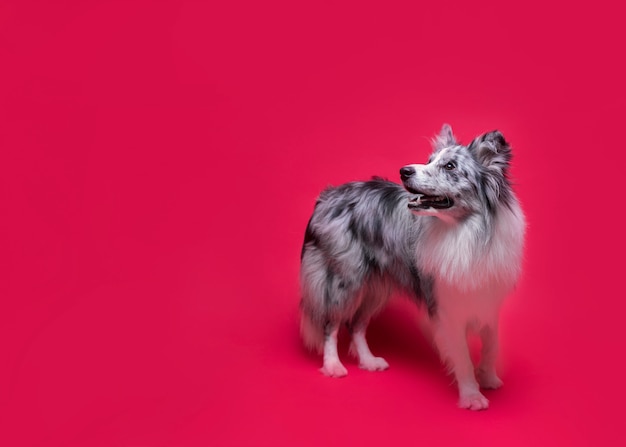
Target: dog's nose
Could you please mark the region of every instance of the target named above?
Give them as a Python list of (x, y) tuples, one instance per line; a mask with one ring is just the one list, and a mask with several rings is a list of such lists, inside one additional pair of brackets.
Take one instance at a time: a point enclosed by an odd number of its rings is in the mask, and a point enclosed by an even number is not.
[(407, 179), (415, 174), (415, 168), (414, 168), (410, 166), (405, 166), (400, 169), (400, 175), (402, 180), (406, 180)]

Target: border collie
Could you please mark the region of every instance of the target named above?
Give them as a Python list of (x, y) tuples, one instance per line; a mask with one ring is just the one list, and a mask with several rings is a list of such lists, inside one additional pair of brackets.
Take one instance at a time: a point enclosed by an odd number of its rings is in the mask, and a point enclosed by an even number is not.
[[(444, 125), (440, 133), (433, 141), (433, 152), (426, 164), (410, 164), (399, 169), (403, 186), (380, 178), (328, 188), (321, 193), (306, 229), (301, 258), (301, 334), (307, 347), (323, 353), (322, 374), (333, 377), (343, 377), (348, 373), (338, 357), (337, 338), (340, 325), (346, 324), (352, 336), (351, 350), (358, 358), (360, 368), (376, 371), (388, 369), (388, 362), (370, 352), (365, 335), (369, 320), (384, 307), (392, 293), (400, 291), (425, 307), (432, 325), (434, 343), (457, 383), (460, 407), (475, 410), (487, 409), (489, 404), (479, 388), (495, 389), (503, 385), (495, 370), (498, 347), (498, 316), (503, 299), (513, 289), (520, 274), (525, 226), (525, 219), (508, 177), (512, 149), (498, 130), (478, 136), (467, 146), (458, 143), (449, 125)], [(472, 362), (467, 342), (468, 331), (479, 334), (482, 344), (480, 360), (475, 368)]]

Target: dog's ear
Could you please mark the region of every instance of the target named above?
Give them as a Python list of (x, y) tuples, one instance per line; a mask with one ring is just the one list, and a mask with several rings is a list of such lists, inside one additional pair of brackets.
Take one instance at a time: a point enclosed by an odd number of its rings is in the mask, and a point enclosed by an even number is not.
[(509, 188), (506, 187), (507, 179), (507, 173), (511, 158), (511, 149), (501, 133), (496, 130), (477, 137), (467, 148), (485, 169), (482, 179), (485, 195), (488, 207), (492, 210), (496, 209), (498, 202), (502, 200), (506, 201), (510, 199), (510, 195)]
[(505, 174), (509, 166), (511, 158), (511, 149), (501, 132), (496, 130), (477, 137), (471, 142), (468, 148), (475, 156), (478, 161), (486, 168), (493, 171), (498, 171)]
[(457, 140), (453, 133), (450, 124), (444, 124), (441, 129), (440, 134), (433, 139), (433, 147), (435, 151), (437, 151), (446, 147), (453, 146), (457, 144)]

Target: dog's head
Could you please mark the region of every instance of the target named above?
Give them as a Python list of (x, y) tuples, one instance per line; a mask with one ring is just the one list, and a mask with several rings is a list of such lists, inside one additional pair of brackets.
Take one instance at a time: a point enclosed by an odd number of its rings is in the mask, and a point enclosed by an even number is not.
[(494, 212), (500, 204), (505, 203), (510, 199), (510, 187), (507, 174), (511, 157), (511, 150), (500, 131), (493, 131), (482, 135), (473, 140), (467, 147), (457, 142), (450, 126), (445, 123), (440, 133), (433, 141), (434, 150), (427, 164), (413, 164), (402, 167), (400, 173), (404, 187), (413, 195), (408, 204), (409, 209), (416, 214), (437, 216), (444, 220), (458, 220), (476, 212)]

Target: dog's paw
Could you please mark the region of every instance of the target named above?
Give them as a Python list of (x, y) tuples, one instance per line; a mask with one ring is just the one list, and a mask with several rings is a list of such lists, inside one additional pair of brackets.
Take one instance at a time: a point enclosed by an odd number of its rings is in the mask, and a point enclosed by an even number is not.
[(372, 357), (360, 361), (359, 368), (370, 371), (381, 371), (385, 370), (389, 368), (389, 364), (385, 360), (384, 358), (380, 357)]
[(320, 370), (325, 376), (337, 378), (345, 377), (348, 373), (347, 369), (344, 367), (340, 361), (334, 361), (330, 362), (326, 362)]
[(489, 372), (479, 369), (476, 372), (476, 377), (481, 388), (486, 389), (496, 389), (500, 388), (503, 384), (502, 380), (501, 380), (494, 371)]
[(488, 399), (479, 392), (471, 392), (473, 393), (463, 394), (460, 397), (458, 405), (460, 408), (473, 410), (475, 411), (480, 410), (484, 410), (488, 409), (489, 405)]

